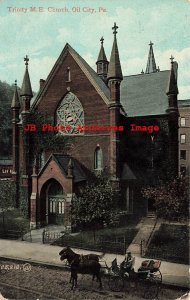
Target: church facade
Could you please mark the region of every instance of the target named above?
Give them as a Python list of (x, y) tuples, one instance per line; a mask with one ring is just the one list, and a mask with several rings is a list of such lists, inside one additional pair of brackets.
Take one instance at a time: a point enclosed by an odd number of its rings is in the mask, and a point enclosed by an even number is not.
[[(102, 37), (100, 50), (97, 62), (97, 73), (87, 63), (68, 43), (67, 43), (46, 80), (40, 80), (40, 90), (34, 98), (28, 68), (28, 59), (26, 55), (25, 62), (26, 67), (20, 96), (15, 83), (15, 90), (12, 102), (13, 146), (13, 166), (12, 177), (17, 186), (17, 201), (19, 206), (22, 197), (29, 207), (29, 211), (31, 227), (37, 227), (49, 224), (63, 224), (67, 227), (71, 227), (71, 209), (72, 199), (78, 196), (90, 178), (96, 174), (103, 173), (110, 179), (121, 200), (121, 209), (128, 214), (146, 214), (150, 205), (143, 201), (140, 190), (145, 178), (149, 181), (164, 174), (168, 157), (172, 163), (174, 174), (178, 173), (178, 145), (177, 64), (171, 57), (171, 70), (161, 71), (156, 66), (151, 42), (146, 71), (134, 76), (123, 76), (117, 41), (117, 27), (114, 23), (113, 32), (114, 37), (110, 60), (108, 61), (105, 52)], [(35, 135), (36, 125), (32, 116), (38, 113), (46, 114), (52, 118), (52, 123), (42, 124), (42, 133), (49, 130), (63, 138), (68, 138), (67, 146), (59, 144), (59, 151), (46, 148), (35, 149), (36, 145), (31, 134)]]

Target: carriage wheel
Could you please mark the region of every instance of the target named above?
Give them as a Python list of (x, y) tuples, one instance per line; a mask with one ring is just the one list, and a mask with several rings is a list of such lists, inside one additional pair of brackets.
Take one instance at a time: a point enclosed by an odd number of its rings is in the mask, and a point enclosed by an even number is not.
[(115, 275), (111, 276), (113, 275), (109, 276), (109, 280), (108, 283), (110, 290), (115, 291), (113, 292), (118, 292), (122, 290), (124, 286), (124, 279), (120, 276), (119, 275), (113, 276)]
[(151, 274), (152, 280), (156, 281), (159, 285), (160, 284), (162, 283), (162, 274), (159, 269), (158, 271)]
[(146, 287), (144, 293), (143, 298), (147, 299), (151, 299), (152, 300), (157, 298), (159, 290), (159, 284), (158, 286), (157, 282), (151, 281), (153, 282), (149, 281), (149, 283), (147, 280), (146, 285)]
[(162, 279), (162, 275), (160, 271), (158, 270), (159, 271), (150, 274), (150, 278), (146, 280), (145, 281), (146, 286), (144, 294), (144, 298), (147, 299), (155, 299), (157, 297), (161, 287)]

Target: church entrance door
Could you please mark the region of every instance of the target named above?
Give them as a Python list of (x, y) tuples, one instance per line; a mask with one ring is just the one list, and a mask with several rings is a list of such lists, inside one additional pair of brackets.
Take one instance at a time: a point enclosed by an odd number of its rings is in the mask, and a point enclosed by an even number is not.
[(48, 197), (49, 207), (49, 218), (48, 223), (51, 224), (55, 224), (59, 225), (64, 223), (64, 199), (59, 197), (60, 196), (50, 196)]
[(64, 200), (65, 202), (63, 190), (62, 186), (56, 181), (54, 179), (49, 185), (48, 190), (47, 188), (46, 209), (47, 223), (50, 224), (55, 224), (60, 225), (64, 223)]

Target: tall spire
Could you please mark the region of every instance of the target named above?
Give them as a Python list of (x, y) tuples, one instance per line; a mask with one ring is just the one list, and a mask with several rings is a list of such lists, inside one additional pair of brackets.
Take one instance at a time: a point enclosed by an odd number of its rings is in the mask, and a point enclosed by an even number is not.
[(108, 65), (109, 63), (106, 56), (103, 44), (104, 40), (103, 36), (100, 40), (101, 42), (101, 46), (100, 51), (99, 53), (97, 63), (96, 61), (97, 67), (97, 74), (104, 80), (106, 80), (107, 76), (108, 69)]
[(24, 59), (26, 67), (26, 68), (23, 80), (21, 91), (21, 96), (27, 96), (32, 97), (33, 95), (31, 86), (29, 73), (28, 70), (28, 65), (29, 59), (27, 55), (26, 56)]
[(154, 56), (153, 47), (153, 43), (150, 41), (149, 47), (150, 46), (148, 58), (146, 69), (146, 72), (144, 73), (153, 73), (158, 71), (156, 67), (156, 64)]
[(167, 88), (166, 93), (167, 95), (174, 94), (178, 94), (177, 80), (177, 76), (176, 72), (175, 74), (176, 70), (174, 70), (174, 58), (171, 54), (170, 61), (171, 59), (171, 67), (169, 79)]
[(111, 54), (110, 61), (108, 69), (107, 79), (117, 79), (122, 80), (123, 78), (120, 62), (119, 53), (117, 43), (117, 39), (116, 37), (118, 26), (117, 27), (115, 22), (113, 28), (112, 26), (114, 37), (113, 45)]
[(20, 104), (18, 92), (17, 87), (17, 80), (15, 80), (15, 86), (14, 93), (12, 101), (11, 108), (15, 108), (20, 109)]
[(102, 61), (107, 61), (107, 57), (106, 56), (103, 44), (104, 43), (104, 39), (102, 36), (100, 40), (101, 41), (101, 45), (100, 52), (99, 53), (97, 62)]

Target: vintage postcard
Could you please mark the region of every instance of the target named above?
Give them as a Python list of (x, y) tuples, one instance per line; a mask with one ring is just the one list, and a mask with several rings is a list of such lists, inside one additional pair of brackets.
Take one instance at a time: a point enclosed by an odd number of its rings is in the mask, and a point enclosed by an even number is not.
[(113, 299), (117, 298), (137, 300), (144, 299), (189, 299), (189, 227), (190, 169), (190, 0), (116, 0), (0, 0), (0, 181), (0, 299)]

